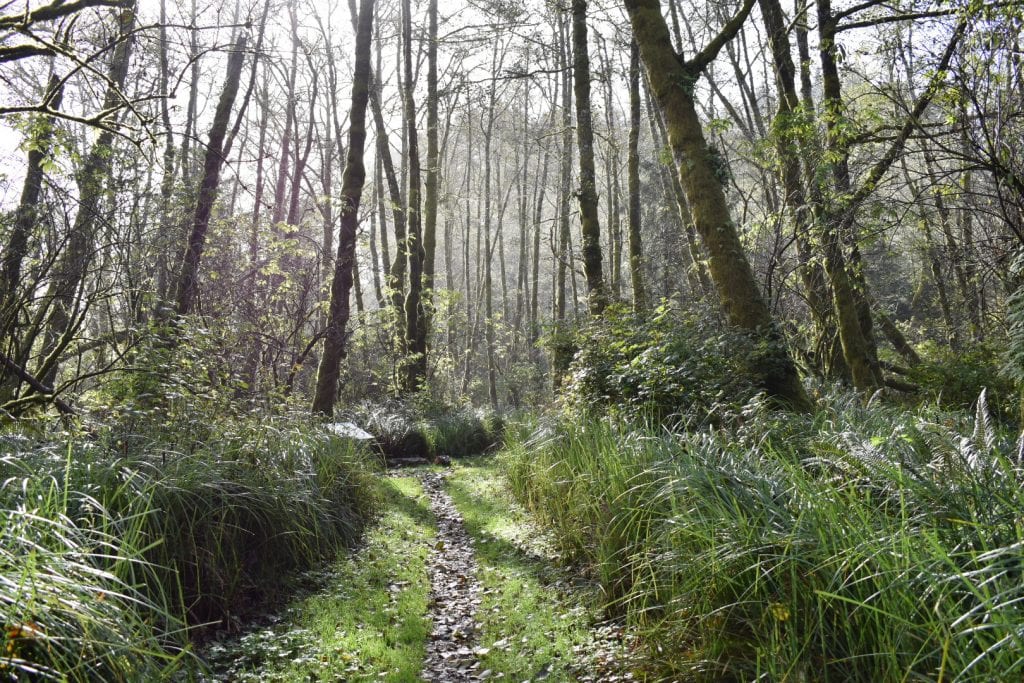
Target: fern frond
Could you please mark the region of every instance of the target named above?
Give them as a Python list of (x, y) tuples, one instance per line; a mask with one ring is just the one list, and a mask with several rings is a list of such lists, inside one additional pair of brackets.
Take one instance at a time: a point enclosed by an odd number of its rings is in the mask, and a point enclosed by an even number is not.
[(1016, 446), (1016, 451), (1015, 466), (1019, 469), (1024, 468), (1024, 430), (1023, 430), (1018, 438)]
[(996, 444), (997, 437), (995, 428), (987, 402), (987, 388), (983, 388), (976, 402), (975, 415), (975, 423), (971, 441), (974, 449), (979, 453), (991, 454)]

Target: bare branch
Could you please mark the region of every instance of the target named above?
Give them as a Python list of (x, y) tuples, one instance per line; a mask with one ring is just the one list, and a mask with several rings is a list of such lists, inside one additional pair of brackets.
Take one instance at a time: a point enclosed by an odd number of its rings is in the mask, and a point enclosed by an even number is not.
[(29, 26), (34, 23), (42, 21), (49, 21), (74, 14), (83, 10), (94, 7), (114, 7), (121, 8), (129, 6), (135, 0), (78, 0), (74, 2), (66, 3), (61, 0), (55, 0), (50, 4), (32, 11), (18, 14), (0, 16), (0, 29), (15, 29)]
[(738, 33), (757, 0), (745, 0), (744, 4), (737, 13), (701, 51), (691, 59), (685, 62), (688, 68), (693, 69), (693, 73), (697, 74), (713, 61), (724, 46)]

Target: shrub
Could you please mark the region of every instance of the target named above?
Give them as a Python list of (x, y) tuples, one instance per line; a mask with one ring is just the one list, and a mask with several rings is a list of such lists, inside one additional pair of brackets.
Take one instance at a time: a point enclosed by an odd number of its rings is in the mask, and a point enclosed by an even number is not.
[(1006, 348), (1003, 354), (1003, 375), (1015, 384), (1018, 394), (1018, 418), (1024, 425), (1024, 251), (1020, 251), (1013, 260), (1010, 269), (1015, 286), (1007, 301), (1007, 316), (1008, 331)]
[(998, 419), (1009, 424), (1018, 422), (1017, 397), (1013, 381), (1002, 372), (1000, 355), (992, 348), (980, 344), (964, 350), (954, 350), (927, 343), (920, 348), (923, 362), (910, 370), (910, 380), (921, 387), (925, 396), (944, 407), (969, 411), (982, 390), (987, 390), (988, 402), (994, 416)]
[(649, 317), (618, 308), (610, 308), (602, 318), (592, 321), (578, 331), (576, 343), (577, 351), (570, 366), (563, 397), (568, 407), (579, 413), (609, 413), (634, 421), (679, 421), (694, 424), (716, 421), (722, 408), (741, 405), (757, 393), (760, 381), (772, 372), (759, 361), (763, 354), (756, 343), (738, 331), (726, 329), (711, 318), (692, 312), (681, 312), (666, 304)]

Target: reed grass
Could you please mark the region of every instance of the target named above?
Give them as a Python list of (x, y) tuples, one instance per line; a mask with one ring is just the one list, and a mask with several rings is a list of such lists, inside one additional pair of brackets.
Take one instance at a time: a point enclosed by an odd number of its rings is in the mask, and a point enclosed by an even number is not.
[(587, 565), (602, 583), (608, 608), (625, 616), (643, 635), (666, 680), (812, 680), (816, 681), (1015, 680), (1024, 675), (1024, 582), (1024, 497), (1019, 445), (998, 433), (981, 400), (974, 416), (925, 409), (914, 413), (835, 395), (827, 408), (809, 417), (780, 415), (754, 402), (726, 429), (673, 433), (596, 421), (550, 426), (511, 446), (503, 464), (517, 497), (555, 531), (565, 557)]
[(4, 627), (0, 665), (14, 677), (78, 681), (163, 681), (175, 670), (197, 666), (188, 643), (205, 632), (236, 629), (246, 614), (281, 595), (289, 577), (354, 541), (379, 504), (378, 491), (366, 453), (298, 418), (228, 419), (209, 429), (205, 440), (154, 438), (125, 441), (123, 430), (100, 426), (72, 432), (9, 429), (0, 436), (0, 618)]

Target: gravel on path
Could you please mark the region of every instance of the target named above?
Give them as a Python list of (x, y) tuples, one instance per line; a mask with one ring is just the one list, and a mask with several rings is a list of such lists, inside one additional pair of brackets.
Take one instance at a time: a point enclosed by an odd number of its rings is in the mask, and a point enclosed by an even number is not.
[(477, 565), (471, 545), (461, 517), (451, 498), (444, 490), (445, 473), (431, 472), (422, 475), (423, 486), (437, 521), (437, 540), (428, 560), (427, 566), (431, 584), (428, 612), (433, 628), (426, 646), (426, 653), (421, 678), (426, 681), (452, 683), (471, 682), (488, 680), (490, 671), (481, 671), (477, 650), (477, 624), (474, 617), (480, 602), (480, 585), (476, 578)]

